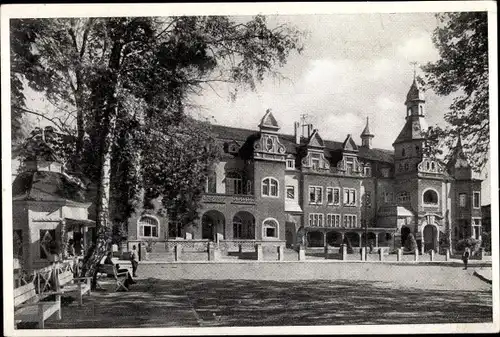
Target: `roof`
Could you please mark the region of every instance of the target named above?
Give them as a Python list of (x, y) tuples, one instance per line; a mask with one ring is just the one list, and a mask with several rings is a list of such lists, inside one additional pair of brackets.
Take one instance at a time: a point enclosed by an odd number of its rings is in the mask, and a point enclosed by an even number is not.
[(425, 101), (424, 90), (420, 87), (416, 78), (415, 77), (407, 95), (406, 102), (415, 101)]
[(87, 202), (85, 195), (86, 190), (78, 184), (70, 179), (67, 175), (58, 172), (42, 171), (28, 171), (19, 174), (13, 182), (12, 189), (13, 200), (40, 201), (72, 201), (82, 203)]
[[(260, 131), (212, 124), (211, 127), (213, 132), (218, 139), (225, 140), (232, 140), (244, 142), (250, 137), (257, 137)], [(394, 160), (394, 155), (392, 150), (374, 148), (358, 147), (358, 157), (368, 160), (388, 163), (393, 164)], [(295, 144), (295, 135), (279, 134), (280, 140), (285, 147), (288, 154), (297, 154), (299, 145)], [(339, 152), (343, 150), (343, 142), (328, 140), (323, 140), (325, 148), (325, 157), (330, 158), (334, 152)], [(301, 140), (301, 146), (306, 144), (307, 139), (303, 138)]]
[(418, 117), (416, 118), (412, 116), (407, 118), (404, 126), (395, 141), (394, 144), (413, 140), (422, 139), (424, 138), (423, 133), (427, 128), (427, 125), (423, 117)]
[(369, 117), (367, 117), (366, 120), (366, 125), (364, 129), (361, 134), (361, 137), (365, 136), (369, 136), (373, 137), (374, 135), (370, 132), (369, 125)]

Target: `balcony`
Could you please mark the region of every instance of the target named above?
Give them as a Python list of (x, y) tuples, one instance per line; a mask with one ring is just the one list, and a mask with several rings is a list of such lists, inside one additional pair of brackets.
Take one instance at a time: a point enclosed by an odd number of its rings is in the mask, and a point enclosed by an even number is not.
[(248, 195), (240, 194), (242, 195), (230, 194), (219, 194), (207, 193), (202, 196), (202, 202), (206, 204), (230, 204), (251, 205), (255, 205), (255, 195)]

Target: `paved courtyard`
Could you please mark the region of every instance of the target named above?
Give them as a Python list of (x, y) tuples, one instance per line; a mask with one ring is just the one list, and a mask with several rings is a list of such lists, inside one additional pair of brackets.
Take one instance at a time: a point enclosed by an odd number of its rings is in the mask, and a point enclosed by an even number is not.
[(75, 302), (64, 304), (62, 312), (64, 317), (60, 322), (50, 318), (45, 325), (47, 329), (74, 328), (118, 328), (173, 327), (249, 326), (317, 325), (370, 324), (456, 323), (492, 322), (492, 300), (491, 285), (473, 275), (474, 271), (485, 268), (477, 266), (465, 270), (459, 265), (415, 265), (364, 263), (261, 263), (193, 264), (140, 264), (138, 283), (133, 285), (130, 292), (114, 292), (113, 284), (104, 282), (105, 291), (97, 291), (85, 299), (83, 307), (78, 307)]

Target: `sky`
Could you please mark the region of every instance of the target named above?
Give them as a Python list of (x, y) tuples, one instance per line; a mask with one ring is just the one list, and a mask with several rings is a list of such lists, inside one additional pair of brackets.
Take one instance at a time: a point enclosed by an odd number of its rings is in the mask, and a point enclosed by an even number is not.
[[(208, 118), (212, 123), (245, 128), (255, 129), (267, 109), (271, 109), (281, 128), (282, 133), (293, 134), (293, 123), (300, 120), (301, 114), (307, 114), (307, 121), (317, 128), (323, 139), (342, 141), (351, 133), (356, 143), (361, 144), (360, 135), (369, 116), (370, 130), (375, 136), (372, 146), (392, 150), (392, 144), (404, 125), (406, 112), (404, 101), (413, 79), (414, 68), (412, 62), (422, 65), (437, 60), (439, 55), (430, 38), (438, 22), (433, 13), (367, 13), (363, 14), (294, 15), (280, 15), (266, 16), (270, 26), (287, 23), (305, 32), (303, 43), (305, 48), (301, 54), (292, 54), (283, 68), (279, 69), (285, 80), (267, 78), (253, 91), (240, 92), (236, 100), (232, 101), (229, 94), (230, 88), (225, 83), (213, 86), (214, 90), (207, 88), (202, 96), (192, 98), (199, 107), (192, 114), (199, 118)], [(453, 97), (439, 97), (430, 90), (426, 92), (426, 117), (429, 125), (444, 125), (443, 117)], [(29, 95), (29, 104), (39, 109), (50, 108), (47, 102), (41, 102), (37, 95)], [(490, 178), (483, 182), (482, 204), (490, 203)], [(44, 125), (44, 121), (36, 121), (34, 125)], [(423, 75), (417, 65), (417, 74)], [(246, 19), (237, 16), (237, 21)]]

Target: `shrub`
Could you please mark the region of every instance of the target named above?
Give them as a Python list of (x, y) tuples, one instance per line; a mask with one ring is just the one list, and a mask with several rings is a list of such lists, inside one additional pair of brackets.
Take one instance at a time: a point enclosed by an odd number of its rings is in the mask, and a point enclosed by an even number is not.
[(416, 250), (417, 248), (417, 243), (413, 234), (411, 233), (410, 233), (407, 238), (405, 243), (404, 250), (408, 252), (412, 252)]
[(463, 239), (458, 241), (456, 245), (456, 249), (459, 251), (463, 251), (468, 246), (471, 251), (471, 253), (474, 253), (478, 251), (481, 246), (481, 241), (474, 238), (466, 238), (468, 239)]
[(482, 245), (485, 250), (486, 251), (491, 252), (491, 232), (483, 232), (482, 237)]

